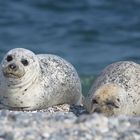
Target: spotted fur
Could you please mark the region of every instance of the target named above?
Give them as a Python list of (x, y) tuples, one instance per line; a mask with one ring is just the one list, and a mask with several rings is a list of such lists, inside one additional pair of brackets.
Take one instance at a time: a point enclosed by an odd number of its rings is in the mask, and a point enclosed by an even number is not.
[[(42, 54), (36, 55), (29, 50), (21, 48), (16, 48), (9, 51), (4, 57), (1, 64), (0, 71), (0, 103), (5, 107), (11, 109), (33, 110), (46, 108), (51, 106), (65, 103), (70, 104), (80, 104), (82, 96), (81, 92), (81, 83), (78, 75), (75, 69), (71, 64), (60, 57), (55, 55), (47, 54)], [(10, 64), (16, 67), (18, 68), (14, 69), (9, 68)], [(10, 56), (7, 62), (7, 56), (11, 55)]]
[[(100, 110), (101, 113), (103, 113), (108, 116), (113, 115), (118, 115), (122, 114), (129, 115), (140, 115), (140, 65), (130, 61), (120, 61), (122, 62), (117, 62), (110, 65), (106, 67), (98, 77), (94, 83), (87, 96), (84, 101), (84, 104), (88, 111), (92, 113), (93, 112), (95, 112), (98, 107), (98, 111)], [(96, 105), (93, 101), (95, 102), (96, 99)], [(108, 102), (113, 102), (111, 106), (111, 103)]]

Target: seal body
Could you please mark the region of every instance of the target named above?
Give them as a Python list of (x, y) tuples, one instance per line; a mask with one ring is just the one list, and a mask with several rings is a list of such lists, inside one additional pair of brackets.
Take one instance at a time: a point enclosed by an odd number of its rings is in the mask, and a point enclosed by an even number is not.
[(130, 61), (120, 61), (122, 62), (117, 62), (107, 66), (97, 78), (94, 83), (87, 96), (84, 100), (84, 105), (86, 108), (90, 113), (95, 112), (102, 113), (106, 115), (106, 116), (117, 115), (140, 115), (140, 65)]
[(78, 75), (74, 67), (70, 63), (59, 57), (54, 55), (46, 54), (35, 55), (32, 51), (26, 49), (20, 48), (16, 48), (9, 51), (4, 57), (1, 64), (0, 71), (0, 102), (5, 108), (12, 109), (32, 110), (43, 109), (52, 106), (66, 103), (69, 104), (80, 104), (82, 96), (81, 89), (81, 83)]

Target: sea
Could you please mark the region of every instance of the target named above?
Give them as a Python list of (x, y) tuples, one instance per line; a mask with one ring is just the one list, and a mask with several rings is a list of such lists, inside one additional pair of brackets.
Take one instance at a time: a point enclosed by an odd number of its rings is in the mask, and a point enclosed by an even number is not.
[(83, 92), (86, 94), (90, 88), (94, 80), (101, 71), (108, 65), (114, 62), (119, 61), (127, 60), (136, 62), (140, 64), (140, 0), (1, 0), (0, 3), (0, 60), (2, 59), (5, 53), (9, 50), (13, 48), (26, 48), (31, 50), (36, 53), (43, 53), (54, 54), (58, 55), (73, 64), (77, 71), (81, 79), (83, 87)]

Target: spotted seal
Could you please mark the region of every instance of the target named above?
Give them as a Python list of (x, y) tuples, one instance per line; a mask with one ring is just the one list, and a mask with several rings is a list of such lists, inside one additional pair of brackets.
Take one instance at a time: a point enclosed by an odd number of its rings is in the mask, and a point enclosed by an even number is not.
[(50, 54), (41, 54), (35, 55), (32, 51), (22, 48), (16, 48), (9, 51), (4, 57), (1, 63), (0, 68), (0, 101), (1, 105), (6, 108), (11, 109), (33, 110), (42, 109), (55, 105), (67, 103), (68, 104), (80, 104), (82, 96), (81, 91), (81, 83), (78, 75), (74, 67), (70, 63), (58, 56)]
[(102, 113), (106, 115), (106, 116), (119, 115), (131, 115), (133, 116), (140, 115), (140, 65), (130, 61), (120, 61), (122, 62), (117, 62), (107, 66), (97, 78), (94, 83), (87, 96), (84, 100), (84, 105), (86, 108), (90, 113), (95, 112)]

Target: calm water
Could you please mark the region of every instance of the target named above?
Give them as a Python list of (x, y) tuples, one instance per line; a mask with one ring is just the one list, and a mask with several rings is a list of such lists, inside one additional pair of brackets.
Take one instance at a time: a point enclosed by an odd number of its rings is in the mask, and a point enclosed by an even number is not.
[[(2, 59), (4, 53), (10, 49), (17, 47), (22, 47), (27, 48), (32, 50), (36, 53), (51, 53), (56, 54), (66, 59), (72, 63), (76, 68), (81, 77), (85, 83), (93, 80), (92, 75), (96, 75), (107, 65), (115, 61), (124, 60), (132, 60), (136, 62), (140, 63), (140, 0), (71, 0), (4, 0), (0, 2), (0, 59)], [(89, 84), (85, 84), (87, 88)]]

